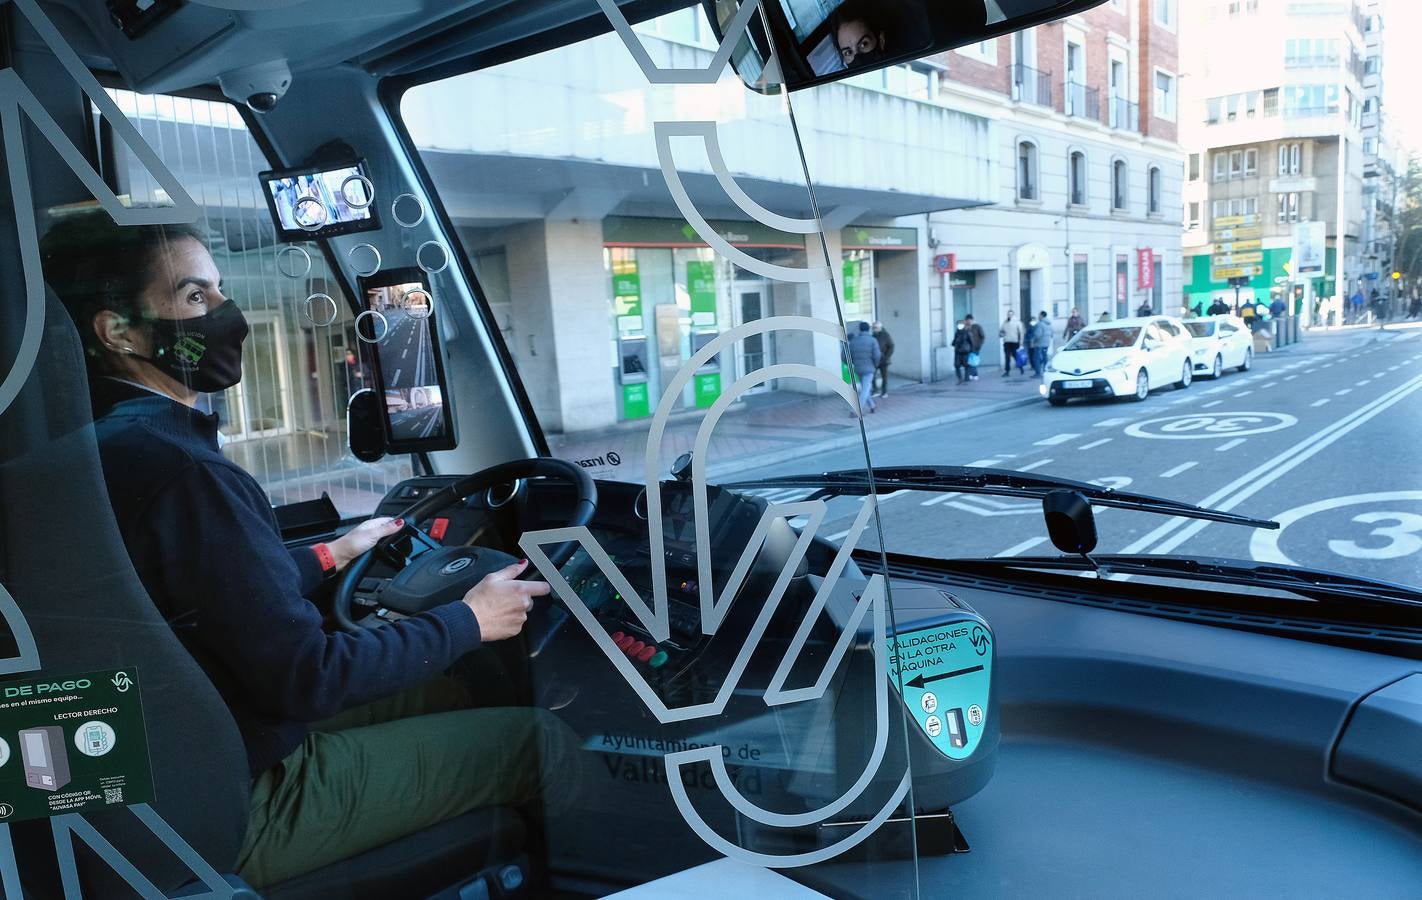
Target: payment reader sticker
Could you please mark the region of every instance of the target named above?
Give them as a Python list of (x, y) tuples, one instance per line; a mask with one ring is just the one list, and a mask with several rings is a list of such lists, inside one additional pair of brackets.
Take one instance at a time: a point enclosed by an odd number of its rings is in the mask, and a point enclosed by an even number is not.
[(971, 756), (978, 746), (986, 725), (992, 662), (992, 639), (988, 630), (976, 621), (936, 625), (907, 632), (888, 639), (892, 667), (900, 671), (903, 684), (903, 700), (911, 716), (940, 752), (951, 759), (964, 760)]
[(107, 807), (152, 802), (154, 794), (137, 671), (125, 669), (61, 677), (47, 675), (0, 681), (0, 822), (34, 819)]

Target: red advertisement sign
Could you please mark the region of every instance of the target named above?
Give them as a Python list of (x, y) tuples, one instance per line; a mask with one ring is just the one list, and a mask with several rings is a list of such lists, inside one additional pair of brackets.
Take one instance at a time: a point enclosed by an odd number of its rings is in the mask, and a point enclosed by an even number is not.
[(1152, 248), (1142, 248), (1137, 250), (1138, 260), (1137, 268), (1138, 276), (1138, 289), (1145, 290), (1154, 288), (1154, 257)]

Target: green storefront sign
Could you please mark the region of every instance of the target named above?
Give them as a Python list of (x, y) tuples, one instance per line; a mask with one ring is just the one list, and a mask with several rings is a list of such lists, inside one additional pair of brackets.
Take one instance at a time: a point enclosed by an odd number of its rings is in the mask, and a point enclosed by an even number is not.
[(629, 272), (613, 273), (613, 293), (615, 314), (620, 317), (626, 316), (637, 317), (642, 316), (642, 306), (639, 274), (635, 269)]
[(848, 250), (862, 249), (867, 250), (895, 249), (906, 250), (916, 250), (918, 243), (917, 230), (912, 228), (885, 227), (879, 226), (850, 226), (841, 231), (841, 241), (843, 249)]
[(694, 375), (695, 407), (702, 409), (711, 407), (720, 396), (722, 391), (720, 372), (713, 372)]
[(152, 802), (154, 793), (137, 670), (131, 668), (62, 676), (27, 677), (0, 682), (0, 823), (54, 816)]
[(687, 265), (687, 283), (690, 302), (690, 310), (694, 318), (699, 314), (704, 316), (709, 314), (710, 320), (697, 319), (696, 325), (706, 325), (715, 324), (717, 312), (715, 263), (708, 261), (689, 261)]
[(648, 385), (644, 383), (623, 385), (623, 414), (625, 419), (636, 419), (648, 417), (650, 413), (650, 403)]
[[(1208, 253), (1187, 258), (1189, 279), (1183, 290), (1191, 302), (1204, 299), (1207, 304), (1214, 295), (1232, 294), (1233, 289), (1227, 281), (1216, 281), (1212, 279), (1212, 258)], [(1247, 287), (1253, 289), (1257, 294), (1266, 295), (1273, 288), (1288, 281), (1290, 276), (1285, 267), (1292, 258), (1292, 248), (1267, 248), (1262, 251), (1263, 257), (1261, 273), (1251, 279)], [(1326, 251), (1325, 268), (1330, 277), (1313, 276), (1316, 296), (1331, 296), (1333, 289), (1333, 279), (1330, 274), (1335, 270), (1335, 250), (1330, 248)], [(1294, 278), (1295, 283), (1301, 283), (1304, 278)]]

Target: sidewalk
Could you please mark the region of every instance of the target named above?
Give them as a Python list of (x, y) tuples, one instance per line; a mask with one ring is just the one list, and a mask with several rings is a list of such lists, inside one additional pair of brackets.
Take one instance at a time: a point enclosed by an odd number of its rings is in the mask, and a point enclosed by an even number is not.
[[(786, 390), (744, 397), (721, 419), (711, 440), (709, 475), (720, 478), (754, 467), (766, 466), (816, 453), (860, 444), (860, 422), (839, 397), (813, 397)], [(863, 423), (871, 440), (1040, 402), (1039, 380), (1030, 375), (1003, 378), (1000, 371), (985, 368), (979, 381), (959, 386), (949, 382), (892, 386), (890, 396), (879, 399), (877, 412), (863, 415)], [(649, 419), (602, 429), (565, 435), (548, 435), (553, 456), (583, 461), (595, 476), (615, 466), (621, 478), (641, 481)], [(671, 419), (658, 455), (662, 473), (680, 455), (693, 447), (702, 419), (701, 411), (688, 411)]]

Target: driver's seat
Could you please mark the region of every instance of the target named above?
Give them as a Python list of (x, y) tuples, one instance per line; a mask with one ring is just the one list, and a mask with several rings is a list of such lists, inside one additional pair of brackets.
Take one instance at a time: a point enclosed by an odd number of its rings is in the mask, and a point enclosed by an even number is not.
[[(36, 642), (44, 674), (65, 675), (132, 667), (139, 673), (156, 798), (151, 806), (175, 832), (219, 873), (232, 871), (246, 824), (250, 785), (245, 754), (236, 725), (219, 695), (156, 610), (132, 568), (109, 505), (92, 426), (83, 352), (67, 313), (50, 292), (38, 362), (15, 401), (0, 417), (0, 582), (15, 599)], [(267, 890), (270, 900), (452, 896), (518, 896), (524, 868), (509, 869), (525, 842), (525, 825), (513, 810), (491, 809), (472, 813)], [(85, 814), (85, 819), (148, 879), (165, 892), (197, 893), (194, 873), (127, 809)], [(63, 897), (49, 822), (40, 820), (12, 825), (25, 897), (46, 900)], [(139, 895), (85, 844), (74, 841), (84, 897), (120, 898)], [(0, 330), (17, 340), (23, 329), (23, 302), (0, 308)], [(0, 629), (0, 658), (15, 656), (15, 645), (7, 629)], [(486, 869), (503, 877), (484, 876), (461, 892), (455, 887)], [(258, 896), (243, 886), (237, 897)]]

